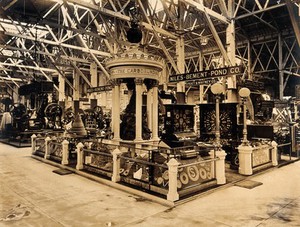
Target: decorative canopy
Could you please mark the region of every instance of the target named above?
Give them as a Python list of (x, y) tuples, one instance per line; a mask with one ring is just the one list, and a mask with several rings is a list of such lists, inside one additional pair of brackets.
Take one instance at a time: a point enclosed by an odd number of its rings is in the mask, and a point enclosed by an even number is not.
[(116, 55), (112, 58), (107, 61), (106, 66), (109, 70), (112, 79), (121, 79), (134, 78), (151, 79), (158, 80), (159, 76), (159, 72), (163, 69), (163, 60), (161, 57), (148, 54), (142, 51), (137, 48), (133, 48), (125, 52), (120, 55)]

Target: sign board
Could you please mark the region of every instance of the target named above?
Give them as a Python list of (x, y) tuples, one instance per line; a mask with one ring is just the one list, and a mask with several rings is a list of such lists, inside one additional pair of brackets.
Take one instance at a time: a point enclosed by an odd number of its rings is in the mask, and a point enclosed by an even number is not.
[(237, 84), (241, 87), (246, 87), (252, 91), (259, 90), (265, 90), (264, 85), (264, 83), (262, 82), (256, 81), (246, 80), (244, 81), (239, 84)]
[(219, 81), (218, 80), (217, 78), (211, 78), (209, 79), (204, 79), (189, 81), (187, 81), (185, 85), (188, 86), (193, 86), (204, 85), (213, 84)]
[(88, 93), (99, 92), (108, 91), (112, 90), (112, 86), (110, 85), (105, 85), (107, 86), (103, 86), (88, 88), (87, 91)]
[(171, 75), (169, 78), (169, 82), (178, 82), (192, 80), (196, 80), (209, 78), (222, 77), (239, 74), (241, 74), (243, 69), (241, 66), (235, 66), (231, 67), (228, 67), (216, 69), (207, 70), (196, 72), (181, 74)]

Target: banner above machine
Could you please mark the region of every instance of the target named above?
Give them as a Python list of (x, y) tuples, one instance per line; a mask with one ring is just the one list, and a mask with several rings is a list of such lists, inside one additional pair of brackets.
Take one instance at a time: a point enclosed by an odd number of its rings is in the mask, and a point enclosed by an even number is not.
[(181, 74), (171, 75), (169, 78), (169, 82), (179, 82), (183, 81), (196, 80), (219, 77), (223, 77), (233, 75), (241, 74), (243, 71), (243, 67), (241, 66), (234, 66), (232, 67), (228, 67), (216, 69), (207, 70), (196, 72)]

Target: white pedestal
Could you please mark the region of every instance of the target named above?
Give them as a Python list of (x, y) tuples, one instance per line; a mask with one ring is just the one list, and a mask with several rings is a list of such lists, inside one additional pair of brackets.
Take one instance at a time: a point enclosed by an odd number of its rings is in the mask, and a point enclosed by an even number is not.
[(253, 174), (252, 161), (252, 156), (253, 148), (250, 146), (246, 145), (246, 146), (241, 144), (238, 148), (239, 156), (239, 173), (243, 175), (251, 175)]

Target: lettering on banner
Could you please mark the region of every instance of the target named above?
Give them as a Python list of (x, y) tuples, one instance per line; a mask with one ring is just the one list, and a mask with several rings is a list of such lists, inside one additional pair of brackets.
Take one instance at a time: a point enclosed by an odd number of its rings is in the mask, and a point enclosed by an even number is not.
[(97, 87), (89, 88), (87, 90), (88, 93), (99, 92), (109, 91), (112, 90), (112, 86), (111, 85), (107, 85), (105, 86), (101, 86)]
[(112, 69), (111, 72), (113, 75), (126, 74), (147, 74), (151, 75), (152, 74), (156, 74), (157, 72), (157, 71), (153, 69), (137, 68), (120, 68), (122, 69), (116, 68), (118, 69)]
[(193, 80), (197, 80), (209, 78), (222, 77), (233, 75), (241, 74), (243, 71), (243, 67), (241, 66), (234, 66), (232, 67), (221, 68), (217, 69), (207, 70), (196, 72), (181, 74), (171, 75), (169, 78), (169, 82), (176, 82)]

